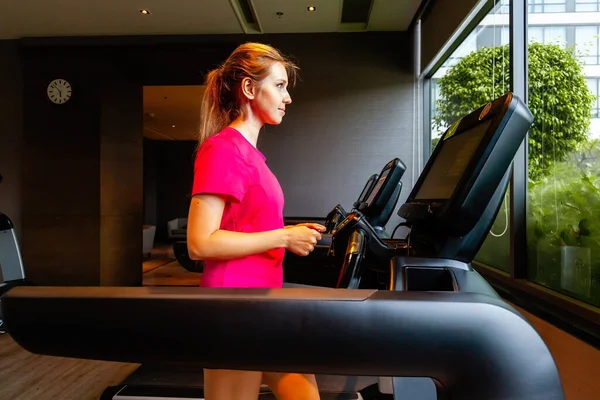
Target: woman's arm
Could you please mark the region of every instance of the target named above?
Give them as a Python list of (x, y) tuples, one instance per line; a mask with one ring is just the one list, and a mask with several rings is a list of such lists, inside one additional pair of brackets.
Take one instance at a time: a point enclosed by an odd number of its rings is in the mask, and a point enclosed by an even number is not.
[(222, 196), (202, 194), (193, 197), (189, 209), (187, 232), (187, 244), (190, 258), (195, 260), (226, 259), (240, 258), (246, 256), (260, 253), (277, 248), (285, 248), (299, 255), (306, 255), (314, 249), (314, 245), (321, 238), (321, 234), (316, 230), (304, 226), (287, 229), (280, 229), (255, 233), (245, 233), (221, 230), (220, 225), (225, 204), (225, 200)]

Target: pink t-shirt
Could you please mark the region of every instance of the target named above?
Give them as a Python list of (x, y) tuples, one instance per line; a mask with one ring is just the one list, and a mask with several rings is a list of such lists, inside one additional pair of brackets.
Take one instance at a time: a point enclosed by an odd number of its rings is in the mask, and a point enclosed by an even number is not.
[[(237, 130), (229, 127), (205, 141), (196, 155), (192, 195), (205, 193), (226, 195), (227, 199), (220, 227), (223, 230), (252, 233), (283, 228), (283, 218), (284, 196), (278, 181), (267, 165), (265, 156), (257, 149)], [(257, 288), (278, 288), (282, 286), (283, 278), (282, 264), (285, 253), (285, 248), (276, 248), (263, 253), (251, 255), (238, 259), (206, 261), (200, 287)]]

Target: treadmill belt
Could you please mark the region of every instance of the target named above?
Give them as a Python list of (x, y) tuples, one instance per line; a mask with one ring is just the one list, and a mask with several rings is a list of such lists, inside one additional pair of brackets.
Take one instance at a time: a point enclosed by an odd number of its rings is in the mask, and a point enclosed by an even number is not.
[[(143, 364), (124, 380), (122, 384), (140, 386), (173, 386), (193, 388), (199, 388), (203, 387), (203, 367), (200, 365), (186, 364), (176, 364), (166, 363), (164, 364)], [(357, 392), (368, 386), (378, 383), (378, 378), (370, 376), (323, 375), (316, 375), (319, 390), (325, 392)]]
[[(201, 388), (158, 387), (142, 387), (138, 386), (132, 387), (127, 386), (125, 387), (113, 387), (113, 392), (107, 391), (99, 400), (183, 400), (187, 399), (204, 400), (204, 394)], [(320, 391), (320, 396), (321, 400), (359, 400), (363, 398), (357, 393), (329, 393)], [(259, 394), (259, 400), (278, 400), (271, 392)]]

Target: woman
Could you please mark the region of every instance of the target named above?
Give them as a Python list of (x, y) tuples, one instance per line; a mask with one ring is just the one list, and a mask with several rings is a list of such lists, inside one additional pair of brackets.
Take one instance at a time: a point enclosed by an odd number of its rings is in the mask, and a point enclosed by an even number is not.
[[(292, 101), (286, 87), (295, 82), (297, 67), (272, 47), (256, 43), (247, 43), (238, 47), (221, 66), (208, 74), (202, 108), (199, 147), (196, 157), (191, 206), (189, 210), (187, 236), (190, 258), (197, 260), (202, 259), (206, 261), (200, 286), (231, 288), (281, 288), (283, 281), (282, 263), (286, 249), (298, 255), (309, 255), (326, 227), (318, 224), (302, 224), (290, 227), (283, 227), (284, 197), (279, 183), (266, 164), (265, 158), (257, 148), (259, 133), (264, 124), (277, 125), (281, 123), (286, 107)], [(257, 400), (261, 382), (266, 383), (279, 400), (320, 399), (314, 375), (283, 373), (222, 370), (205, 370), (205, 399), (210, 400)]]

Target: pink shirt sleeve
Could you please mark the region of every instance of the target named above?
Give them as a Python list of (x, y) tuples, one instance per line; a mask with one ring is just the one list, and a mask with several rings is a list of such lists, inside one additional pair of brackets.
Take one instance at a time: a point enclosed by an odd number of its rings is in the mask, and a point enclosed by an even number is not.
[(192, 196), (198, 194), (217, 194), (229, 196), (236, 202), (241, 202), (249, 185), (249, 180), (248, 168), (238, 148), (232, 143), (226, 140), (216, 139), (205, 143), (198, 152), (195, 160)]

